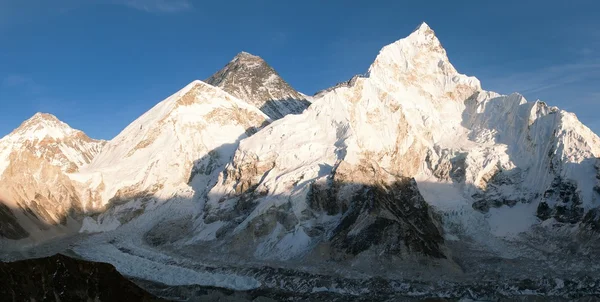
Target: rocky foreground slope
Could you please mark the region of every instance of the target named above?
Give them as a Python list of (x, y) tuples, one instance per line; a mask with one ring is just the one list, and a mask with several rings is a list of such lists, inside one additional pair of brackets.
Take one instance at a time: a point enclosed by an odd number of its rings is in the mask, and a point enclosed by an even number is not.
[(0, 262), (0, 295), (3, 301), (96, 301), (116, 302), (121, 301), (167, 301), (155, 297), (149, 294), (129, 280), (122, 276), (112, 265), (105, 263), (96, 263), (72, 258), (59, 254), (47, 258), (33, 259), (14, 262)]

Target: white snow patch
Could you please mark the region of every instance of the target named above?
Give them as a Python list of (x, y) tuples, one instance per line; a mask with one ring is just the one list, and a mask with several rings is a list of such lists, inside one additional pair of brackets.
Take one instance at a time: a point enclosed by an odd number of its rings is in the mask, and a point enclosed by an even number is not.
[(505, 206), (498, 208), (491, 208), (487, 216), (491, 228), (491, 232), (496, 236), (513, 238), (523, 232), (527, 231), (530, 227), (539, 221), (535, 215), (537, 207), (535, 203), (526, 204), (522, 203), (519, 203), (512, 207)]

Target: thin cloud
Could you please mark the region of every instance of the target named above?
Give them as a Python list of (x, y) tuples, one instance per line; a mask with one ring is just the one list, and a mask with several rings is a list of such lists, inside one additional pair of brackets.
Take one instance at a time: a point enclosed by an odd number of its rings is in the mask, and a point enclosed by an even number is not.
[(7, 87), (11, 87), (24, 85), (29, 83), (33, 81), (29, 78), (21, 75), (7, 75), (2, 81), (2, 86)]
[(581, 49), (580, 48), (579, 53), (580, 55), (585, 56), (593, 55), (596, 52), (591, 48), (586, 47)]
[(43, 89), (43, 87), (35, 82), (33, 79), (27, 76), (17, 74), (13, 74), (7, 76), (2, 79), (0, 86), (5, 88), (12, 89), (20, 89), (24, 90), (29, 93), (33, 93), (35, 94), (40, 93)]
[(188, 11), (194, 8), (190, 0), (126, 0), (122, 3), (129, 7), (139, 10), (152, 13), (174, 13)]
[(531, 71), (518, 73), (509, 76), (498, 78), (490, 79), (486, 82), (490, 84), (492, 89), (498, 90), (503, 93), (510, 93), (516, 91), (522, 93), (536, 93), (572, 84), (583, 83), (587, 82), (592, 78), (600, 78), (600, 62), (595, 61), (593, 62), (584, 62), (572, 64), (565, 64), (552, 66)]
[[(599, 105), (600, 103), (600, 91), (591, 91), (593, 92), (589, 92), (582, 98), (582, 102), (583, 104), (594, 105)], [(599, 118), (599, 122), (600, 124), (600, 120)]]

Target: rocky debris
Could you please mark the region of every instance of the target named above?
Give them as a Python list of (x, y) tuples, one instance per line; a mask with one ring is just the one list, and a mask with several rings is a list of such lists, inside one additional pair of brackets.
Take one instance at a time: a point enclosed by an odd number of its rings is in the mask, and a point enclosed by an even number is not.
[(270, 65), (261, 58), (245, 52), (241, 52), (221, 70), (217, 72), (204, 82), (220, 88), (234, 96), (251, 104), (258, 108), (273, 120), (279, 119), (288, 114), (299, 114), (311, 104), (285, 81), (280, 76)]
[(564, 302), (571, 301), (586, 302), (599, 301), (600, 283), (597, 278), (585, 277), (578, 277), (567, 279), (557, 279), (545, 277), (538, 280), (513, 278), (500, 280), (482, 280), (467, 283), (439, 281), (434, 284), (412, 280), (392, 280), (375, 277), (367, 279), (356, 279), (292, 272), (280, 269), (263, 268), (257, 274), (269, 276), (268, 286), (246, 291), (238, 291), (214, 287), (194, 285), (184, 286), (172, 286), (141, 280), (134, 281), (155, 295), (175, 300), (243, 302), (300, 301), (334, 301), (338, 302), (397, 301), (425, 302), (494, 301), (506, 302), (511, 301), (536, 302), (547, 301)]
[(104, 301), (108, 302), (127, 301), (167, 301), (151, 295), (121, 275), (112, 265), (105, 263), (91, 262), (72, 258), (58, 254), (50, 257), (12, 262), (0, 262), (0, 297), (6, 301)]
[(569, 223), (573, 224), (581, 221), (584, 215), (584, 209), (582, 206), (582, 201), (577, 189), (577, 185), (571, 181), (565, 180), (560, 177), (556, 177), (549, 188), (544, 193), (537, 210), (537, 217), (543, 220), (553, 218), (562, 223)]

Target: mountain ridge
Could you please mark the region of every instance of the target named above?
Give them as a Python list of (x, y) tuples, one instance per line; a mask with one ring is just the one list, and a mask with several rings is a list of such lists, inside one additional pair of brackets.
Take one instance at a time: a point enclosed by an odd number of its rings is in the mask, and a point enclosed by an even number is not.
[[(522, 267), (519, 278), (535, 278), (541, 267), (560, 278), (564, 275), (593, 272), (593, 266), (584, 265), (600, 243), (600, 138), (572, 114), (539, 101), (529, 102), (520, 94), (503, 95), (483, 89), (477, 78), (461, 74), (450, 62), (435, 32), (424, 22), (409, 36), (383, 47), (366, 74), (316, 94), (309, 107), (282, 116), (265, 113), (265, 98), (256, 92), (274, 88), (263, 83), (269, 72), (230, 73), (226, 69), (264, 67), (261, 58), (242, 52), (208, 83), (196, 80), (146, 112), (101, 149), (91, 163), (72, 173), (55, 172), (74, 187), (61, 193), (75, 195), (83, 206), (102, 210), (84, 218), (80, 231), (88, 234), (75, 251), (94, 260), (109, 260), (136, 277), (151, 278), (159, 267), (193, 275), (200, 262), (221, 263), (236, 274), (227, 277), (210, 275), (210, 286), (233, 277), (232, 287), (249, 289), (272, 281), (267, 276), (242, 274), (247, 265), (284, 266), (299, 263), (309, 271), (389, 278), (428, 280), (463, 278), (482, 279), (491, 270), (500, 281), (514, 277), (513, 267)], [(222, 81), (244, 77), (243, 85), (222, 87)], [(163, 282), (181, 286), (181, 279), (155, 276)], [(566, 252), (570, 255), (568, 263), (561, 259)], [(336, 291), (334, 284), (325, 290)]]

